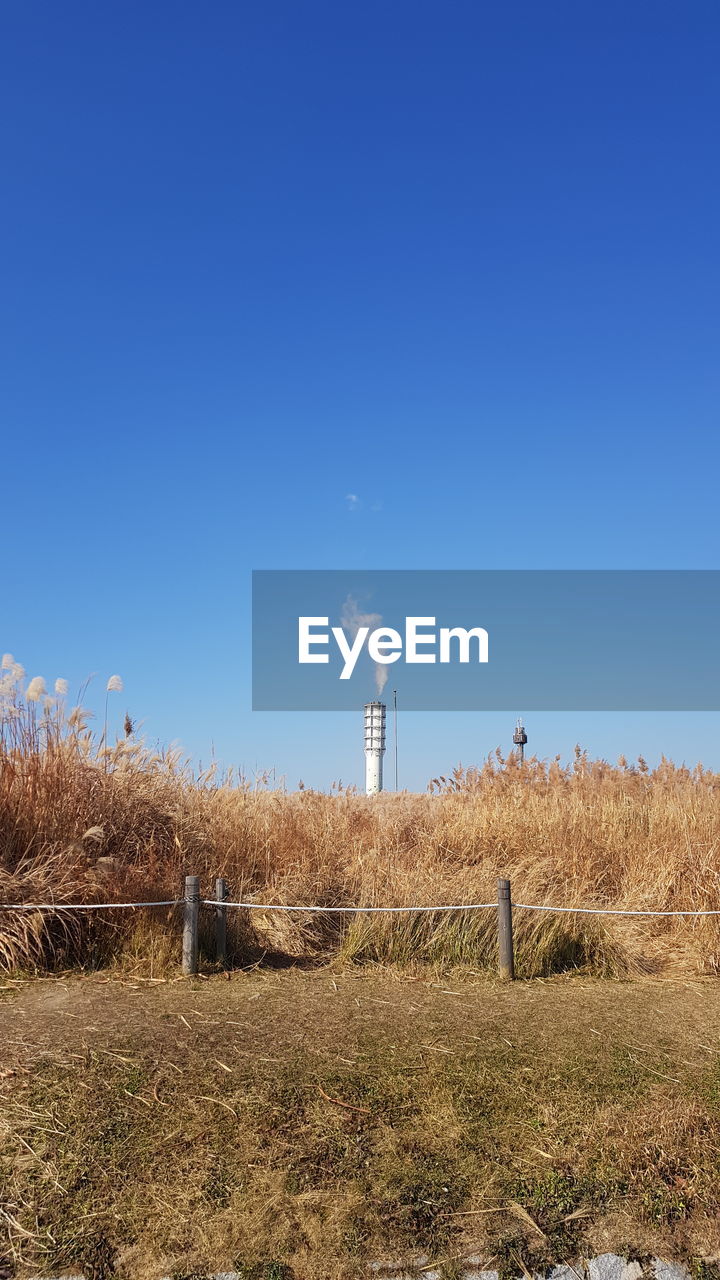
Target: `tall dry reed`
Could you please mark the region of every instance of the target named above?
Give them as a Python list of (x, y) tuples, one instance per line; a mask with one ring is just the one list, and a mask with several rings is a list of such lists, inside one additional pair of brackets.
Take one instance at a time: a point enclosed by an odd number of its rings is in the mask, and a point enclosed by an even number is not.
[[(543, 904), (661, 910), (720, 909), (720, 775), (697, 768), (591, 761), (579, 748), (571, 764), (493, 755), (481, 766), (433, 780), (427, 794), (384, 794), (369, 800), (350, 791), (285, 793), (212, 771), (196, 777), (174, 752), (153, 753), (133, 737), (131, 722), (113, 747), (92, 733), (86, 711), (64, 708), (65, 682), (50, 696), (38, 678), (25, 688), (23, 671), (7, 655), (0, 685), (0, 900), (28, 902), (51, 896), (54, 902), (165, 898), (180, 895), (184, 874), (199, 872), (209, 897), (216, 875), (225, 875), (234, 897), (278, 904), (363, 905), (466, 904), (494, 899), (498, 874), (511, 877), (515, 901)], [(493, 912), (344, 917), (265, 911), (237, 923), (244, 946), (304, 958), (341, 955), (345, 960), (490, 966), (496, 961)], [(530, 976), (579, 965), (602, 973), (720, 970), (720, 928), (715, 920), (647, 919), (544, 914), (515, 911), (519, 971)], [(0, 964), (100, 963), (125, 948), (141, 962), (146, 940), (163, 928), (178, 933), (162, 911), (139, 929), (134, 913), (98, 918), (0, 912)]]

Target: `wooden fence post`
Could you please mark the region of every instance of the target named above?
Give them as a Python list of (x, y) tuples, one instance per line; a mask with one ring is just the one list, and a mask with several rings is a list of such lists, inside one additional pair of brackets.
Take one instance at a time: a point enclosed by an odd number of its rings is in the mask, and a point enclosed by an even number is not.
[(192, 975), (198, 973), (198, 939), (200, 892), (200, 881), (198, 876), (187, 875), (185, 881), (184, 918), (182, 958), (182, 974)]
[(499, 958), (499, 975), (501, 979), (511, 981), (515, 978), (512, 921), (511, 888), (509, 880), (500, 878), (498, 882), (498, 936)]
[[(227, 939), (226, 920), (227, 910), (225, 906), (215, 905), (216, 962), (225, 968), (227, 960)], [(215, 896), (217, 903), (224, 902), (227, 896), (225, 878), (217, 878)]]

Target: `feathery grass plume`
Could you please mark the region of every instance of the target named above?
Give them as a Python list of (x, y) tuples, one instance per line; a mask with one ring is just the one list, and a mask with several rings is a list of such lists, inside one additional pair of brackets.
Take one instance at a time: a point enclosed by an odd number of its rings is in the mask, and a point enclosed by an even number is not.
[(0, 698), (9, 698), (16, 690), (17, 682), (12, 671), (7, 671), (4, 675), (0, 676)]
[(31, 679), (26, 692), (26, 701), (37, 703), (47, 692), (44, 680), (42, 676), (37, 676)]
[(93, 713), (79, 705), (72, 708), (67, 717), (66, 725), (72, 730), (81, 733), (87, 729), (88, 721), (93, 717)]
[(18, 663), (17, 663), (11, 653), (5, 653), (2, 657), (0, 664), (0, 669), (7, 671), (10, 674), (4, 679), (9, 680), (14, 680), (16, 683), (25, 677), (25, 669)]
[(11, 673), (11, 677), (18, 681), (25, 677), (25, 670), (22, 665), (16, 662), (12, 654), (4, 654), (0, 663), (0, 669), (5, 670)]
[(118, 674), (114, 674), (109, 679), (107, 683), (106, 690), (108, 692), (119, 692), (123, 691), (123, 683), (122, 679)]
[(96, 825), (85, 831), (80, 838), (84, 841), (90, 841), (98, 843), (102, 843), (105, 837), (104, 827)]
[(68, 690), (68, 681), (63, 678), (56, 679), (54, 688), (57, 696), (62, 697), (67, 696)]

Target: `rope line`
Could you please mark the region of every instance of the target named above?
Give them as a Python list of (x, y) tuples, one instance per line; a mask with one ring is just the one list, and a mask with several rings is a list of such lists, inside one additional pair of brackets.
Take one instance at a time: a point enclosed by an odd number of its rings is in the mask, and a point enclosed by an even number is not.
[(519, 903), (513, 902), (511, 906), (530, 910), (566, 913), (633, 916), (715, 916), (720, 915), (720, 910), (689, 910), (667, 911), (641, 910), (628, 910), (596, 908), (562, 907)]
[[(357, 906), (340, 907), (302, 906), (248, 902), (236, 902), (202, 899), (201, 904), (207, 906), (215, 906), (274, 911), (291, 911), (341, 913), (386, 913), (470, 911), (497, 907), (497, 901), (488, 903), (427, 906), (375, 907)], [(517, 908), (541, 911), (581, 914), (606, 914), (628, 916), (720, 916), (720, 910), (696, 910), (666, 911), (563, 907), (519, 903), (513, 901), (511, 905)]]
[[(267, 904), (251, 902), (236, 902), (201, 899), (202, 905), (266, 910), (271, 911), (290, 911), (348, 913), (375, 913), (471, 911), (498, 907), (497, 901), (488, 903), (427, 906), (376, 907), (356, 906), (341, 907), (299, 906), (280, 904)], [(655, 911), (560, 907), (518, 903), (513, 901), (512, 907), (541, 911), (570, 913), (657, 916), (703, 916), (720, 915), (720, 910), (674, 911)]]
[(185, 900), (181, 899), (174, 900), (128, 903), (91, 903), (75, 904), (53, 903), (39, 904), (17, 903), (0, 903), (0, 910), (57, 911), (84, 910), (97, 910), (180, 905)]
[(497, 902), (463, 905), (417, 906), (378, 907), (366, 906), (300, 906), (281, 904), (267, 904), (252, 902), (236, 902), (201, 899), (202, 905), (278, 911), (293, 911), (327, 913), (393, 913), (478, 910), (497, 907)]
[[(336, 906), (296, 905), (204, 899), (194, 899), (204, 906), (268, 911), (349, 914), (383, 914), (445, 912), (464, 912), (497, 908), (498, 902), (446, 905), (416, 905), (387, 907), (377, 906)], [(720, 909), (704, 910), (674, 910), (670, 911), (569, 907), (521, 903), (512, 901), (513, 908), (557, 913), (655, 917), (699, 917), (720, 916)], [(179, 906), (184, 904), (186, 899), (123, 903), (0, 903), (0, 911), (39, 911), (108, 910)]]

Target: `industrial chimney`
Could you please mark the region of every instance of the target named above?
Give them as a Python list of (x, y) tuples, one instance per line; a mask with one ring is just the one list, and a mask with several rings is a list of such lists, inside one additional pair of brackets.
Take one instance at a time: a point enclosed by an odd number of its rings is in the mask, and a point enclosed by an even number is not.
[(383, 758), (385, 747), (386, 705), (380, 701), (374, 701), (366, 704), (364, 708), (364, 746), (366, 762), (366, 796), (374, 795), (383, 790)]

